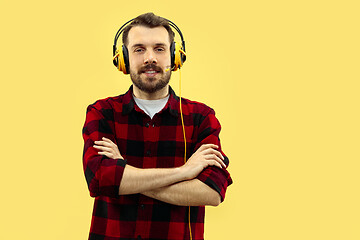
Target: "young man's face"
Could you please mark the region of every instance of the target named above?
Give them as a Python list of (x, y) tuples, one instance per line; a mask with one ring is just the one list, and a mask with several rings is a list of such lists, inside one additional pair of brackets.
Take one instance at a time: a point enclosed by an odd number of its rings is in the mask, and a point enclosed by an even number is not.
[[(167, 86), (170, 79), (171, 73), (170, 69), (171, 65), (170, 48), (169, 36), (167, 31), (163, 26), (152, 28), (141, 26), (135, 26), (130, 29), (128, 36), (128, 44), (127, 46), (129, 53), (130, 76), (135, 86), (141, 90), (148, 93), (153, 93)], [(164, 70), (169, 69), (169, 72)]]

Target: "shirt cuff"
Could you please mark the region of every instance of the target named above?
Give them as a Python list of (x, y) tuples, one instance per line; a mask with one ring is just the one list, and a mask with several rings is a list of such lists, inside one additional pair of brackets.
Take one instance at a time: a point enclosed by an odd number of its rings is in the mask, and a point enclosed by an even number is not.
[(232, 180), (230, 176), (230, 175), (226, 169), (222, 169), (214, 166), (209, 166), (211, 167), (208, 167), (200, 173), (197, 177), (197, 179), (198, 179), (213, 189), (217, 192), (218, 192), (221, 197), (221, 202), (223, 202), (225, 198), (225, 194), (228, 186), (232, 184)]
[(99, 183), (99, 191), (100, 195), (106, 196), (113, 197), (115, 198), (119, 196), (119, 188), (120, 184), (124, 171), (127, 161), (128, 160), (122, 159), (112, 159), (105, 157), (102, 160), (100, 172)]

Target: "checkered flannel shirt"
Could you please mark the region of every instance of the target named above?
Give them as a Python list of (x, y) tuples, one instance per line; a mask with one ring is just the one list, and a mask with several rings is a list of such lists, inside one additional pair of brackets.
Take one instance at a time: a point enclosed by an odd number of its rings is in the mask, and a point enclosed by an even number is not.
[[(177, 240), (182, 239), (189, 239), (188, 214), (188, 206), (177, 206), (153, 199), (141, 194), (119, 195), (119, 187), (126, 164), (139, 168), (170, 168), (182, 166), (184, 162), (184, 142), (179, 107), (179, 98), (169, 86), (170, 97), (165, 107), (151, 119), (136, 104), (132, 96), (132, 86), (126, 94), (97, 101), (87, 108), (86, 119), (83, 129), (84, 146), (83, 159), (83, 168), (91, 197), (95, 197), (89, 237), (90, 240), (101, 240), (150, 239), (156, 240), (165, 239)], [(187, 144), (187, 159), (203, 144), (212, 143), (220, 146), (219, 134), (221, 127), (212, 109), (203, 104), (182, 98), (182, 104)], [(226, 169), (209, 166), (196, 177), (219, 193), (223, 202), (227, 186), (233, 182)], [(203, 239), (205, 206), (201, 206), (191, 207), (190, 215), (191, 227), (193, 239)], [(124, 159), (113, 159), (97, 154), (98, 150), (93, 147), (94, 141), (101, 140), (102, 136), (108, 138), (117, 144), (120, 152)], [(225, 158), (224, 164), (228, 165), (229, 161), (225, 154), (220, 150)]]

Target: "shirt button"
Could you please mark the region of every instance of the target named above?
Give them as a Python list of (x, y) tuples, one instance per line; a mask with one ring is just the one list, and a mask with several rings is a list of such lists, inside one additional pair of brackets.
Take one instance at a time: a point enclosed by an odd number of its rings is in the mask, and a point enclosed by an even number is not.
[(143, 210), (145, 207), (145, 205), (142, 204), (141, 207)]
[(155, 124), (153, 124), (152, 127), (155, 127)]
[(149, 123), (146, 123), (145, 126), (148, 127), (149, 127)]
[(147, 156), (150, 156), (151, 155), (151, 151), (149, 150), (146, 152)]

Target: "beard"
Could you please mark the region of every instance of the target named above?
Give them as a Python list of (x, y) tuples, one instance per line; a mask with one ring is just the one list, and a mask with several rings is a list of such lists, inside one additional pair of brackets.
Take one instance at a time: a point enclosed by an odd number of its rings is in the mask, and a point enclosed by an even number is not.
[[(134, 85), (142, 91), (148, 93), (153, 93), (161, 89), (162, 89), (169, 83), (171, 75), (171, 71), (165, 72), (159, 67), (154, 64), (150, 64), (143, 67), (142, 67), (137, 71), (132, 71), (130, 68), (130, 77)], [(149, 69), (156, 71), (158, 73), (155, 75), (160, 75), (160, 77), (157, 81), (155, 78), (159, 76), (152, 77), (149, 77), (145, 76), (146, 79), (144, 81), (141, 77), (141, 73), (142, 75), (146, 70), (150, 70)]]

